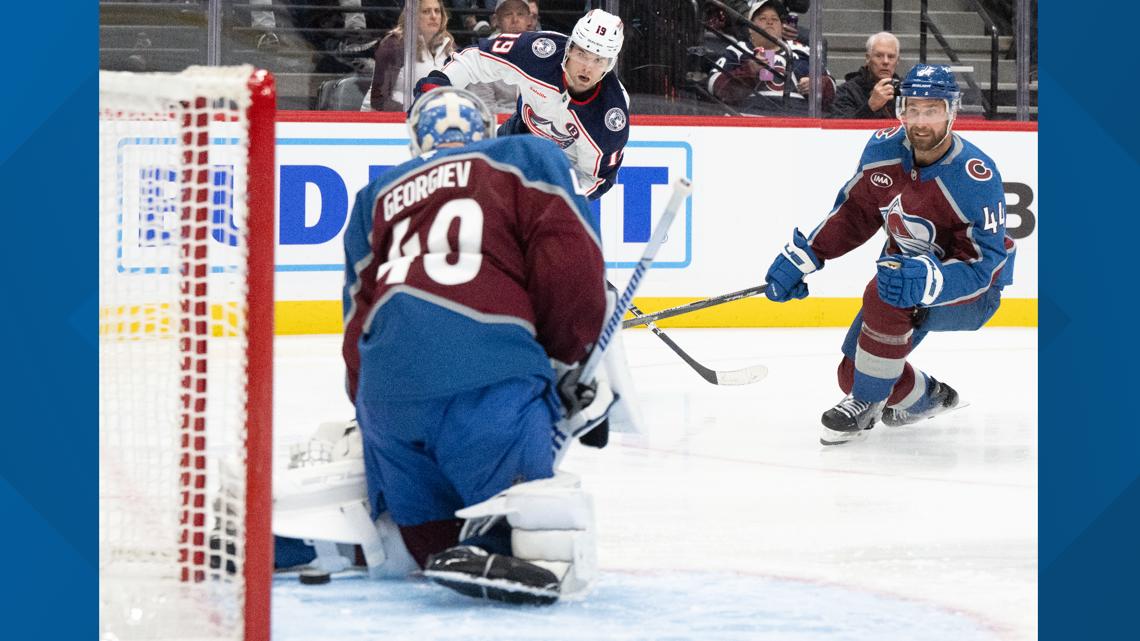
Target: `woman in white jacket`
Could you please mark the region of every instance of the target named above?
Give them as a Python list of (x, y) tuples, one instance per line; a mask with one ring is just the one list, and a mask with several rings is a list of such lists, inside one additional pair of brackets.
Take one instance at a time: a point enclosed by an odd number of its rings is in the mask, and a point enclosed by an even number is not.
[[(401, 12), (398, 23), (378, 45), (375, 54), (375, 65), (372, 84), (363, 101), (362, 111), (404, 111), (404, 29), (407, 12)], [(418, 22), (419, 42), (416, 65), (411, 78), (419, 79), (432, 70), (441, 68), (455, 50), (454, 39), (446, 27), (450, 16), (440, 0), (422, 0), (419, 4), (419, 18)]]

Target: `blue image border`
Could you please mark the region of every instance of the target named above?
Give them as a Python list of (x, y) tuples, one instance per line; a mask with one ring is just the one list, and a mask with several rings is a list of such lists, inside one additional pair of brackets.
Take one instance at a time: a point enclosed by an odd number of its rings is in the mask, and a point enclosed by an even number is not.
[(3, 387), (4, 444), (0, 449), (0, 546), (7, 551), (6, 571), (20, 578), (3, 596), (3, 639), (98, 639), (98, 215), (98, 4), (87, 0), (66, 0), (49, 8), (29, 2), (5, 6), (6, 45), (12, 56), (3, 92), (5, 135), (0, 138), (0, 184), (4, 194), (5, 277), (3, 366), (7, 373)]
[(1140, 169), (1140, 137), (1131, 108), (1131, 92), (1116, 91), (1113, 72), (1102, 77), (1110, 83), (1099, 89), (1094, 80), (1121, 62), (1128, 66), (1135, 57), (1135, 36), (1122, 30), (1140, 23), (1140, 8), (1134, 2), (1100, 6), (1095, 34), (1097, 70), (1087, 67), (1088, 59), (1060, 45), (1071, 42), (1074, 13), (1060, 10), (1060, 2), (1041, 6), (1039, 22), (1040, 160), (1039, 190), (1047, 208), (1040, 231), (1039, 360), (1039, 627), (1041, 640), (1140, 638), (1138, 577), (1140, 573), (1140, 424), (1133, 400), (1138, 380), (1133, 304), (1137, 266), (1130, 242), (1140, 232), (1134, 191)]

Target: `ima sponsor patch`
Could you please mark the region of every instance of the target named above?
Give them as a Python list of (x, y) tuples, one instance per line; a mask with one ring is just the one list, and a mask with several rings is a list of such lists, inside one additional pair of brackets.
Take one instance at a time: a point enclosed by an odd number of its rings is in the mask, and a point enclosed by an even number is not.
[(985, 165), (983, 161), (976, 158), (972, 158), (966, 162), (966, 169), (969, 176), (977, 181), (984, 182), (993, 177), (993, 171)]
[(604, 120), (606, 126), (610, 131), (618, 132), (625, 128), (627, 123), (627, 119), (622, 109), (617, 107), (609, 109), (606, 114)]
[(532, 44), (532, 52), (539, 58), (547, 58), (554, 54), (556, 47), (555, 43), (551, 39), (543, 37), (535, 40)]
[(870, 178), (870, 182), (877, 187), (888, 188), (893, 185), (893, 181), (891, 177), (884, 173), (880, 172), (874, 172)]

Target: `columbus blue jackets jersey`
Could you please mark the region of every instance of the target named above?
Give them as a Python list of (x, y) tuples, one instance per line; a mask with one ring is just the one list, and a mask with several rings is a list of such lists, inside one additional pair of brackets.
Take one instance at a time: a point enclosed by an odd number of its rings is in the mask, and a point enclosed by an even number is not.
[(932, 255), (940, 261), (945, 285), (932, 305), (953, 304), (975, 298), (994, 284), (1004, 286), (1012, 283), (1015, 246), (1005, 229), (1005, 201), (1002, 180), (993, 160), (972, 144), (954, 133), (950, 149), (941, 160), (927, 167), (915, 167), (909, 142), (901, 126), (877, 131), (865, 147), (857, 171), (840, 192), (830, 215), (810, 234), (809, 241), (817, 256), (824, 260), (835, 258), (865, 243), (878, 229), (885, 229), (888, 238), (883, 254)]
[(549, 357), (568, 363), (580, 361), (600, 333), (605, 314), (605, 284), (598, 221), (583, 197), (575, 191), (568, 162), (552, 142), (532, 136), (511, 136), (428, 153), (389, 170), (358, 193), (345, 234), (346, 273), (343, 294), (345, 329), (343, 348), (349, 397), (410, 400), (444, 397), (514, 377), (532, 375), (554, 378)]
[(519, 34), (503, 34), (456, 53), (442, 70), (454, 86), (465, 88), (471, 83), (501, 81), (519, 87), (517, 133), (523, 133), (522, 129), (552, 141), (565, 153), (576, 170), (582, 190), (591, 198), (598, 197), (612, 186), (621, 163), (623, 150), (628, 140), (629, 98), (624, 88), (614, 73), (607, 73), (591, 94), (581, 101), (573, 99), (567, 91), (561, 64), (568, 37), (554, 32), (527, 32)]

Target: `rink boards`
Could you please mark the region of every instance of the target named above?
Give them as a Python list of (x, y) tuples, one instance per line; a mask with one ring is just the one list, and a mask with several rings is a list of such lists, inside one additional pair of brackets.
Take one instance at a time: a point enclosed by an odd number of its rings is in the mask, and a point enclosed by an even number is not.
[[(677, 175), (691, 178), (695, 191), (674, 224), (654, 266), (642, 282), (637, 305), (649, 311), (752, 286), (762, 281), (769, 263), (797, 226), (806, 233), (830, 211), (838, 192), (855, 170), (862, 147), (875, 129), (892, 123), (823, 122), (814, 120), (635, 117), (618, 184), (597, 203), (602, 223), (604, 252), (612, 280), (622, 287), (668, 197), (669, 184)], [(286, 112), (279, 114), (276, 145), (278, 238), (276, 253), (277, 333), (338, 333), (341, 328), (340, 292), (343, 276), (342, 233), (356, 193), (384, 169), (409, 159), (406, 128), (393, 114)], [(1035, 326), (1037, 322), (1037, 123), (961, 122), (956, 128), (995, 160), (1007, 192), (1007, 228), (1018, 243), (1015, 284), (1006, 290), (1003, 304), (991, 325)], [(811, 298), (779, 306), (758, 297), (671, 320), (667, 325), (716, 327), (841, 326), (850, 323), (883, 242), (880, 236), (810, 278)]]

